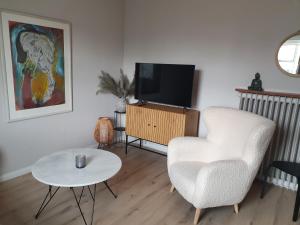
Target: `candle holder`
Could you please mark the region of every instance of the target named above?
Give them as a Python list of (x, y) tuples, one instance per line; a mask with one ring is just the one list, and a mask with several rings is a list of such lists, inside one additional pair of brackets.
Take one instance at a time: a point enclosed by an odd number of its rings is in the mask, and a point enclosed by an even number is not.
[(75, 158), (75, 164), (76, 168), (79, 168), (80, 169), (85, 167), (86, 165), (86, 155), (82, 154), (78, 154), (80, 155), (76, 155)]

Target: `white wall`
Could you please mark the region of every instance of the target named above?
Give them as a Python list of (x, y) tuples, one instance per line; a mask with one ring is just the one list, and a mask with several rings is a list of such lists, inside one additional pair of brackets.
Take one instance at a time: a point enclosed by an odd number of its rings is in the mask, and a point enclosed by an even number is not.
[(85, 146), (93, 144), (93, 131), (97, 118), (104, 115), (111, 115), (114, 109), (115, 99), (110, 95), (95, 95), (98, 80), (97, 75), (103, 70), (116, 74), (119, 74), (119, 69), (122, 65), (123, 51), (123, 21), (124, 5), (123, 1), (117, 0), (48, 0), (44, 1), (36, 0), (0, 0), (0, 8), (14, 10), (69, 21), (72, 25), (73, 87), (73, 112), (45, 117), (10, 123), (6, 121), (7, 113), (4, 96), (3, 75), (3, 69), (0, 70), (0, 119), (0, 178), (6, 178), (18, 174), (18, 170), (28, 166), (42, 156), (52, 152), (67, 148)]
[[(238, 94), (233, 90), (238, 87), (248, 87), (256, 72), (261, 72), (264, 90), (277, 90), (300, 93), (300, 79), (289, 77), (280, 72), (275, 63), (275, 53), (278, 46), (284, 38), (300, 29), (300, 0), (229, 0), (225, 1), (215, 0), (126, 0), (125, 23), (124, 59), (123, 65), (128, 74), (133, 74), (135, 62), (149, 62), (195, 64), (200, 73), (200, 79), (197, 85), (195, 107), (201, 110), (211, 105), (238, 107)], [(201, 121), (201, 135), (206, 134)]]
[[(233, 88), (248, 86), (255, 72), (261, 72), (265, 89), (299, 92), (300, 88), (300, 79), (291, 78), (283, 75), (276, 67), (274, 60), (275, 51), (282, 39), (299, 29), (300, 13), (300, 0), (294, 0), (230, 0), (226, 1), (208, 0), (125, 0), (125, 16), (123, 0), (25, 0), (0, 0), (0, 7), (43, 16), (66, 20), (72, 23), (73, 77), (73, 94), (74, 112), (10, 123), (6, 123), (7, 114), (4, 96), (3, 69), (0, 70), (0, 178), (12, 176), (15, 171), (31, 165), (38, 158), (51, 152), (72, 147), (86, 146), (94, 143), (92, 136), (96, 118), (101, 115), (111, 115), (116, 99), (109, 95), (95, 96), (96, 86), (98, 82), (96, 75), (102, 69), (117, 75), (122, 63), (127, 74), (133, 74), (135, 61), (170, 63), (194, 63), (200, 72), (200, 79), (197, 85), (195, 107), (201, 110), (210, 105), (238, 106), (238, 98)], [(125, 30), (123, 25), (125, 17)]]

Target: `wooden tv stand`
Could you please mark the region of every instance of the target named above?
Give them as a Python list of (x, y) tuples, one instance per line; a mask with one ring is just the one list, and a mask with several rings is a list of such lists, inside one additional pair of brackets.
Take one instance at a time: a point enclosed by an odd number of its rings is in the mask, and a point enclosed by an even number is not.
[[(127, 105), (126, 112), (126, 154), (127, 152), (127, 146), (131, 143), (135, 141), (140, 140), (140, 149), (142, 146), (142, 140), (146, 140), (163, 145), (167, 145), (172, 138), (182, 136), (198, 136), (199, 116), (199, 111), (191, 109), (187, 109), (169, 106), (154, 104), (147, 103), (147, 104), (140, 106), (136, 104)], [(131, 142), (128, 142), (128, 136), (139, 138)]]

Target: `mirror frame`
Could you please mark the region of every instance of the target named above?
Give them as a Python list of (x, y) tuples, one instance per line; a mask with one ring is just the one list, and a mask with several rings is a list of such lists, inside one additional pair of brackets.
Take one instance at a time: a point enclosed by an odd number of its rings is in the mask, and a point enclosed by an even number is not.
[(300, 35), (300, 30), (298, 30), (298, 31), (292, 34), (287, 37), (282, 41), (280, 43), (279, 47), (278, 47), (276, 52), (275, 59), (276, 64), (280, 71), (284, 73), (284, 74), (289, 76), (292, 77), (296, 78), (300, 78), (300, 74), (293, 74), (286, 71), (281, 67), (279, 63), (278, 58), (279, 51), (282, 45), (288, 40), (294, 36), (299, 35)]

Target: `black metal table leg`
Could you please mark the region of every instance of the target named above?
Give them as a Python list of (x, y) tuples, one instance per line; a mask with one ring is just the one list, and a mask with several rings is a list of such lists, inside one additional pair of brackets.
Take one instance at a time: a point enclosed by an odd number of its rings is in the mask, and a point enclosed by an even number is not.
[[(61, 187), (57, 187), (53, 194), (52, 193), (52, 186), (49, 185), (49, 188), (47, 193), (36, 215), (35, 214), (35, 219), (37, 219), (49, 203), (55, 195), (59, 189)], [(49, 198), (47, 201), (48, 196)]]
[[(81, 215), (85, 224), (85, 225), (89, 225), (88, 224), (82, 210), (80, 206), (80, 200), (78, 200), (78, 199), (75, 192), (73, 187), (71, 187), (71, 189), (72, 191), (76, 202)], [(96, 192), (96, 184), (95, 184), (93, 189), (94, 193), (92, 193), (89, 186), (88, 187), (89, 190), (92, 197), (93, 204), (92, 208), (92, 212), (90, 225), (92, 225), (93, 221), (94, 212)], [(80, 198), (82, 195), (81, 193)]]
[(92, 215), (91, 218), (92, 216), (91, 221), (91, 225), (93, 224), (94, 211), (95, 205), (96, 190), (96, 183), (94, 186), (94, 191), (93, 202), (92, 211)]
[(126, 141), (125, 152), (127, 156), (128, 150), (128, 135), (126, 135)]
[(117, 196), (111, 189), (107, 183), (107, 181), (105, 181), (103, 182), (108, 189), (114, 197), (115, 198), (117, 198)]
[(92, 199), (94, 200), (94, 197), (91, 190), (89, 186), (88, 185), (88, 189)]
[(74, 188), (71, 188), (72, 191), (75, 199), (78, 207), (81, 215), (84, 221), (85, 225), (87, 225), (87, 223), (83, 213), (80, 206), (79, 201), (78, 201), (75, 193)]
[(142, 140), (141, 138), (139, 144), (140, 148), (142, 148)]
[[(80, 202), (82, 197), (85, 187), (82, 187), (82, 189), (79, 199), (79, 204)], [(72, 190), (71, 187), (70, 189)]]
[[(300, 190), (299, 186), (300, 180), (300, 163), (295, 162), (283, 161), (273, 161), (268, 168), (268, 169), (267, 173), (270, 170), (270, 168), (278, 169), (297, 178), (297, 182), (298, 186), (297, 190), (295, 203), (294, 208), (293, 216), (292, 220), (295, 222), (296, 220), (297, 222), (300, 205)], [(261, 196), (262, 199), (265, 191), (266, 181), (268, 173), (267, 174), (266, 172), (265, 181), (263, 185)]]
[(300, 205), (300, 193), (299, 182), (299, 178), (297, 178), (298, 186), (297, 190), (295, 203), (293, 215), (293, 221), (296, 222), (298, 218), (299, 207)]

